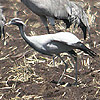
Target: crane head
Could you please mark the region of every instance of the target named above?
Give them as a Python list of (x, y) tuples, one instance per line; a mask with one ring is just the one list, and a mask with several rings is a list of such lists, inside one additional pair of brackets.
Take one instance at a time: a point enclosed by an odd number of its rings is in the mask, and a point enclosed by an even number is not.
[(10, 21), (5, 25), (15, 25), (19, 26), (23, 25), (21, 26), (26, 26), (24, 22), (19, 18), (12, 18), (14, 19), (10, 19), (12, 20)]

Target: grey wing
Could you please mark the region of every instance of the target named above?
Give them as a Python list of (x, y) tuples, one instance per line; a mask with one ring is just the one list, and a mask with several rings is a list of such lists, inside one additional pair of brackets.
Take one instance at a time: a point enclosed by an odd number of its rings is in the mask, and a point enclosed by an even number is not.
[[(55, 35), (51, 34), (51, 38), (50, 35), (48, 35), (49, 37), (48, 41), (49, 39), (49, 41), (45, 43), (43, 44), (45, 45), (43, 45), (45, 49), (49, 52), (56, 54), (56, 53), (59, 54), (60, 53), (69, 51), (73, 49), (73, 48), (72, 44), (76, 43), (80, 41), (75, 35), (68, 33), (64, 33), (60, 32), (62, 33), (53, 34)], [(71, 36), (71, 40), (70, 38)]]
[(51, 2), (51, 3), (50, 7), (47, 8), (49, 8), (48, 12), (50, 12), (52, 18), (53, 17), (54, 17), (58, 19), (66, 19), (71, 12), (71, 10), (69, 6), (69, 0), (50, 0)]
[[(76, 16), (77, 14), (77, 17), (80, 13), (80, 9), (81, 7), (76, 3), (72, 1), (66, 0), (57, 0), (59, 1), (56, 0), (52, 0), (54, 1), (51, 0), (52, 6), (50, 7), (52, 8), (48, 8), (52, 10), (48, 10), (51, 12), (51, 15), (53, 12), (54, 16), (55, 17), (56, 17), (60, 19), (68, 19), (66, 18), (70, 16), (68, 15), (72, 16)], [(56, 1), (56, 5), (55, 2), (55, 1)]]
[(76, 2), (73, 2), (72, 0), (72, 4), (74, 4), (75, 8), (74, 6), (75, 11), (73, 11), (73, 14), (77, 16), (78, 16), (78, 17), (87, 28), (89, 29), (89, 26), (88, 17), (83, 8)]

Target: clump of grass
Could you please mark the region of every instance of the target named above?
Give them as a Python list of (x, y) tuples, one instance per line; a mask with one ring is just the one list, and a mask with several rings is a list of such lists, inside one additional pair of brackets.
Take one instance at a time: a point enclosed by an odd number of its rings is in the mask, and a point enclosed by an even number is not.
[(24, 82), (29, 80), (30, 77), (31, 79), (32, 74), (33, 76), (34, 71), (30, 66), (29, 64), (24, 64), (26, 65), (21, 64), (18, 66), (15, 65), (15, 66), (11, 68), (10, 72), (14, 73), (12, 74), (13, 78), (12, 80), (15, 81), (20, 81)]
[(96, 25), (95, 21), (97, 13), (97, 11), (94, 13), (92, 13), (91, 7), (88, 3), (88, 9), (86, 11), (88, 18), (90, 27), (95, 27)]

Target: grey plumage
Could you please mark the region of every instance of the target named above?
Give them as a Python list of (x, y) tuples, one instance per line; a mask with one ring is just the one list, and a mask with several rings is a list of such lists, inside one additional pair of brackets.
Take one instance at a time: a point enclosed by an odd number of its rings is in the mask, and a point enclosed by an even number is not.
[(73, 1), (65, 0), (21, 0), (21, 2), (23, 2), (29, 9), (40, 17), (46, 27), (46, 28), (48, 32), (49, 33), (50, 33), (49, 30), (47, 23), (47, 19), (49, 20), (51, 24), (54, 28), (55, 30), (55, 19), (59, 19), (64, 21), (66, 24), (66, 28), (69, 28), (73, 23), (75, 27), (77, 23), (78, 25), (82, 30), (84, 34), (84, 39), (86, 39), (86, 34), (88, 29), (88, 32), (90, 28), (89, 27), (88, 18), (85, 12), (81, 6), (77, 3)]
[(5, 40), (4, 26), (5, 24), (5, 18), (2, 12), (2, 6), (0, 6), (0, 38), (1, 38), (2, 33)]
[[(75, 35), (69, 32), (61, 32), (54, 34), (50, 34), (35, 36), (27, 36), (25, 33), (25, 25), (22, 21), (22, 20), (18, 18), (15, 18), (11, 20), (8, 24), (16, 25), (18, 26), (21, 33), (21, 35), (23, 38), (27, 43), (28, 44), (37, 51), (43, 54), (51, 56), (55, 55), (59, 57), (60, 57), (63, 62), (64, 62), (65, 66), (65, 71), (68, 66), (67, 65), (62, 58), (61, 58), (60, 53), (66, 52), (70, 54), (73, 58), (74, 56), (74, 58), (76, 62), (76, 84), (77, 82), (77, 55), (74, 50), (75, 49), (79, 49), (90, 55), (92, 57), (94, 57), (98, 55), (95, 52), (88, 48), (82, 43), (81, 42)], [(60, 83), (60, 81), (62, 77), (61, 77), (59, 81)]]

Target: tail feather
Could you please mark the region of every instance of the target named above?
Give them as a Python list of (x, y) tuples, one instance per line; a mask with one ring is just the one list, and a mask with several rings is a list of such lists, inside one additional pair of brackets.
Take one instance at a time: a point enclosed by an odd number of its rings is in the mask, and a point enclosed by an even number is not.
[(81, 22), (79, 25), (83, 32), (84, 36), (84, 40), (86, 40), (87, 36), (87, 27)]
[(63, 20), (66, 25), (66, 30), (68, 27), (69, 29), (72, 24), (69, 20), (65, 19), (63, 19)]
[(94, 57), (98, 56), (97, 53), (96, 53), (90, 49), (86, 47), (83, 43), (79, 42), (75, 44), (76, 47), (81, 50), (88, 54), (92, 57), (94, 58)]
[(93, 58), (97, 56), (97, 54), (95, 52), (88, 48), (86, 48), (82, 50), (84, 51), (84, 52), (88, 54), (92, 57), (93, 57)]

